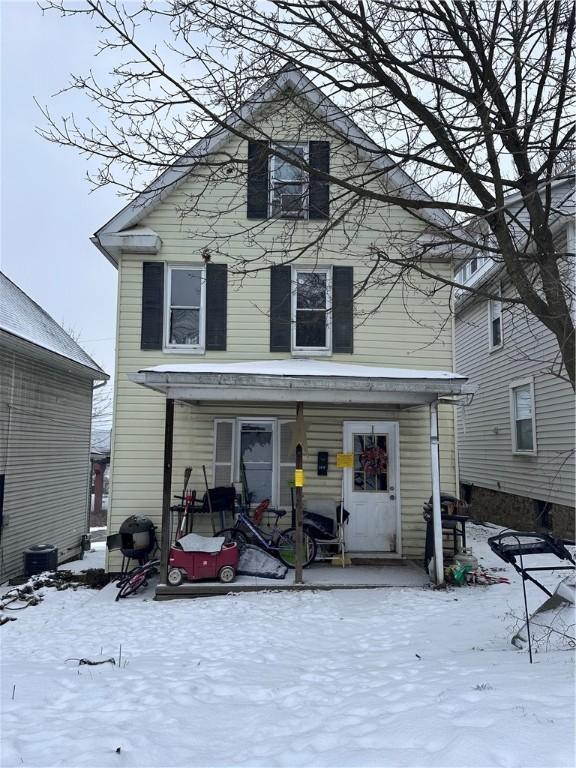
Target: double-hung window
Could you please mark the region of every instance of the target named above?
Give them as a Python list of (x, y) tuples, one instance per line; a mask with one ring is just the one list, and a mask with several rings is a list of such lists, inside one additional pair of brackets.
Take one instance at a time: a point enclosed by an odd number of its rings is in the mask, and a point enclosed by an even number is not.
[(167, 270), (166, 290), (165, 347), (171, 349), (179, 349), (183, 351), (202, 351), (204, 347), (205, 305), (205, 271), (203, 267), (197, 266), (174, 266), (168, 265)]
[(296, 165), (289, 162), (288, 158), (293, 157), (295, 161), (308, 162), (308, 144), (276, 144), (277, 148), (287, 159), (276, 156), (271, 157), (270, 190), (270, 203), (271, 215), (279, 218), (304, 219), (308, 217), (308, 202), (309, 182), (307, 173)]
[[(496, 350), (501, 348), (503, 344), (502, 311), (502, 303), (501, 298), (495, 300), (491, 298), (488, 302), (489, 324), (489, 347), (490, 351)], [(501, 297), (501, 287), (499, 284), (497, 288), (497, 292)]]
[(331, 351), (331, 318), (332, 272), (330, 267), (318, 268), (294, 268), (292, 274), (292, 352), (328, 353)]
[(536, 426), (535, 417), (534, 384), (532, 378), (514, 382), (510, 386), (510, 401), (512, 436), (512, 447), (513, 453), (524, 454), (536, 454)]
[(291, 487), (294, 475), (295, 453), (293, 444), (295, 423), (289, 420), (257, 418), (216, 419), (214, 423), (214, 472), (213, 477), (215, 486), (226, 486), (236, 482), (248, 496), (249, 502), (254, 505), (265, 499), (270, 499), (272, 506), (291, 508)]

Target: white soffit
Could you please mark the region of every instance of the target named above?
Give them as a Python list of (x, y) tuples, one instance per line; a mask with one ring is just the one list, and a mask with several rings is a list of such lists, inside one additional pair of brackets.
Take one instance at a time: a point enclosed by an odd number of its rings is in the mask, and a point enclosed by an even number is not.
[(370, 403), (391, 404), (421, 404), (435, 400), (439, 396), (457, 395), (467, 392), (466, 377), (449, 372), (393, 368), (336, 363), (314, 360), (287, 359), (229, 363), (167, 364), (144, 369), (129, 375), (131, 381), (160, 392), (171, 398), (196, 400), (261, 401), (266, 402), (279, 401), (354, 404)]

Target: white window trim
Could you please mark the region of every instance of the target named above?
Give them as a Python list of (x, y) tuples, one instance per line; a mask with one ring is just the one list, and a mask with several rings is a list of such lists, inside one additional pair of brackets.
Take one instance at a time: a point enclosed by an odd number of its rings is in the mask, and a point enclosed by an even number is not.
[[(278, 158), (273, 154), (270, 159), (269, 178), (269, 198), (268, 202), (269, 218), (290, 221), (306, 221), (309, 217), (309, 196), (310, 180), (307, 173), (303, 183), (305, 188), (305, 193), (303, 196), (303, 208), (302, 215), (296, 216), (290, 216), (275, 214), (273, 213), (274, 181), (274, 166), (275, 162)], [(272, 143), (272, 148), (277, 147), (281, 152), (284, 147), (288, 149), (301, 147), (304, 151), (304, 162), (309, 163), (309, 141), (299, 142), (280, 141)]]
[[(516, 455), (531, 456), (537, 455), (537, 440), (536, 425), (534, 377), (527, 377), (525, 378), (513, 381), (509, 385), (509, 405), (510, 409), (512, 453)], [(530, 450), (517, 448), (517, 441), (514, 394), (514, 390), (525, 385), (530, 385), (530, 391), (532, 410), (532, 426), (533, 448)]]
[[(165, 268), (164, 315), (163, 351), (166, 353), (185, 354), (204, 354), (205, 348), (206, 306), (206, 267), (204, 264), (192, 263), (168, 263)], [(192, 269), (201, 271), (201, 287), (199, 329), (199, 343), (196, 345), (169, 344), (171, 300), (171, 276), (173, 271), (180, 269)]]
[[(502, 306), (502, 298), (497, 302), (491, 299), (488, 300), (488, 316), (489, 350), (490, 353), (497, 351), (503, 348), (504, 342), (504, 332)], [(492, 308), (496, 303), (500, 303), (500, 313), (499, 317), (500, 321), (500, 344), (494, 345), (492, 339)], [(500, 296), (502, 296), (502, 288), (500, 282), (497, 286), (497, 291)]]
[[(291, 278), (291, 351), (294, 356), (328, 356), (332, 355), (332, 267), (328, 266), (324, 267), (320, 266), (313, 267), (293, 266)], [(298, 273), (325, 273), (327, 277), (326, 282), (326, 347), (296, 347), (296, 314), (297, 292), (297, 277)]]

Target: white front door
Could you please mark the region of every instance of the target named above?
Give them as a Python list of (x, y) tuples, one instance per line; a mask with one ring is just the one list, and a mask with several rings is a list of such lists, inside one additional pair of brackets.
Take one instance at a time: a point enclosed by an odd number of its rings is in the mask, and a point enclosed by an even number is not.
[(349, 521), (345, 528), (346, 549), (351, 552), (398, 552), (398, 507), (397, 498), (399, 470), (397, 456), (398, 426), (397, 422), (365, 421), (359, 422), (344, 422), (344, 451), (353, 454), (355, 466), (344, 470), (344, 505), (350, 514)]

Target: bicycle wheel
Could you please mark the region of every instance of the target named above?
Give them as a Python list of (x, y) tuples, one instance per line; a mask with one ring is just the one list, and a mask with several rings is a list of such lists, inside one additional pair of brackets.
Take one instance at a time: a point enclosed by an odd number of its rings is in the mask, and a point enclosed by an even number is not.
[(124, 574), (119, 577), (116, 583), (116, 587), (120, 590), (124, 586), (139, 573), (144, 569), (147, 568), (147, 564), (142, 565), (137, 565), (131, 570)]
[(239, 545), (247, 544), (248, 540), (244, 532), (236, 528), (226, 528), (228, 529), (223, 529), (215, 534), (216, 537), (225, 537), (225, 543), (235, 542)]
[(147, 581), (148, 571), (140, 571), (134, 575), (121, 586), (116, 597), (117, 602), (120, 598), (124, 598), (134, 593)]
[[(277, 542), (278, 550), (277, 554), (282, 563), (291, 568), (295, 568), (296, 554), (296, 529), (292, 528), (282, 532), (279, 536)], [(303, 531), (303, 567), (306, 567), (314, 561), (317, 553), (317, 543), (309, 534)]]

